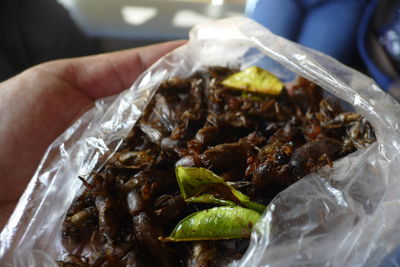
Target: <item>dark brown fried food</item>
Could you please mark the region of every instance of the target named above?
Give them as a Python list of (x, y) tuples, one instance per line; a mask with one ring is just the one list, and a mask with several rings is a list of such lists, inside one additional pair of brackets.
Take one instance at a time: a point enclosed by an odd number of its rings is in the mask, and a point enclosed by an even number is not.
[[(208, 168), (225, 179), (229, 184), (255, 201), (267, 205), (278, 193), (308, 174), (325, 165), (331, 166), (333, 161), (374, 142), (375, 138), (372, 126), (359, 114), (343, 111), (338, 100), (324, 97), (320, 87), (302, 78), (292, 87), (282, 91), (279, 96), (257, 95), (245, 95), (221, 84), (221, 80), (236, 71), (225, 67), (213, 67), (206, 71), (202, 71), (186, 79), (172, 78), (162, 83), (152, 100), (117, 152), (106, 162), (99, 163), (101, 169), (82, 180), (85, 190), (69, 208), (63, 226), (63, 236), (67, 242), (89, 247), (92, 254), (87, 258), (71, 255), (58, 262), (60, 266), (205, 266), (224, 266), (241, 257), (248, 246), (248, 240), (238, 239), (231, 241), (199, 241), (172, 243), (160, 241), (159, 237), (168, 235), (179, 221), (193, 212), (208, 208), (208, 204), (185, 203), (179, 193), (179, 189), (175, 176), (175, 167), (180, 166)], [(209, 193), (221, 199), (234, 202), (238, 201), (226, 187), (217, 184), (207, 189)]]
[(188, 256), (186, 266), (191, 267), (212, 266), (215, 260), (217, 251), (217, 247), (211, 242), (207, 241), (199, 241), (195, 242), (192, 242), (192, 246), (190, 249), (189, 258)]
[(184, 201), (180, 195), (162, 195), (162, 196), (155, 200), (154, 203), (154, 209), (153, 213), (155, 214), (158, 219), (164, 222), (168, 222), (172, 219), (178, 217), (181, 213), (184, 207)]
[(161, 225), (157, 223), (149, 216), (144, 212), (143, 212), (133, 217), (133, 227), (136, 238), (139, 243), (148, 253), (158, 266), (175, 266), (173, 259), (166, 248), (166, 244), (159, 241), (158, 238), (162, 236), (162, 232)]

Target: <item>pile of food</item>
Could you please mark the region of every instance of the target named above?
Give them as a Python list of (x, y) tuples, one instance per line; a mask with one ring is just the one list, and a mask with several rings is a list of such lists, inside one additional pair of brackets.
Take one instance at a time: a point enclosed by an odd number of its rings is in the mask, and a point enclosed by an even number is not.
[(62, 266), (223, 266), (242, 257), (248, 246), (251, 231), (272, 199), (280, 192), (306, 175), (325, 165), (332, 166), (333, 161), (376, 141), (372, 126), (359, 114), (343, 111), (338, 100), (324, 97), (320, 87), (300, 77), (292, 86), (284, 85), (270, 73), (257, 67), (251, 67), (240, 72), (225, 67), (212, 67), (205, 71), (201, 71), (186, 79), (171, 78), (162, 83), (141, 117), (116, 153), (104, 157), (108, 162), (99, 162), (100, 170), (80, 178), (85, 189), (68, 210), (63, 227), (64, 246), (72, 252), (57, 263)]

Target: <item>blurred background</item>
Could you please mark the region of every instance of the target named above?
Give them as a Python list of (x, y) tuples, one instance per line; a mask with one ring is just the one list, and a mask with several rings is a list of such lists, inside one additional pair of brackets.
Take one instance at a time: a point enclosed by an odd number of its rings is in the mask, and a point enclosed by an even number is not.
[(400, 0), (0, 0), (0, 82), (15, 75), (29, 67), (48, 60), (87, 55), (124, 49), (165, 41), (179, 39), (187, 39), (189, 30), (198, 23), (234, 16), (249, 16), (275, 33), (325, 53), (350, 66), (371, 76), (381, 88), (400, 100)]
[(84, 0), (0, 0), (0, 82), (35, 64), (54, 59), (80, 56), (112, 51), (165, 41), (179, 39), (187, 39), (190, 28), (198, 23), (233, 16), (244, 16), (245, 0)]

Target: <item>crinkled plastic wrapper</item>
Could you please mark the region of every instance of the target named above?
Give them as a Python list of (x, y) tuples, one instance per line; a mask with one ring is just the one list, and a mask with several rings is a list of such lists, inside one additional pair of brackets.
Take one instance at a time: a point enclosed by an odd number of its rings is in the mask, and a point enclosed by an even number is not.
[(308, 49), (276, 36), (249, 19), (233, 18), (196, 26), (191, 32), (188, 43), (165, 56), (140, 76), (130, 89), (116, 97), (100, 100), (49, 147), (36, 173), (32, 179), (7, 225), (1, 234), (0, 254), (2, 266), (56, 266), (55, 260), (68, 253), (62, 245), (61, 226), (68, 207), (84, 188), (77, 176), (90, 173), (100, 157), (108, 151), (115, 151), (133, 126), (162, 81), (171, 76), (188, 77), (197, 70), (215, 65), (245, 68), (251, 65), (257, 65), (269, 70), (285, 81), (293, 80), (297, 74), (311, 80), (349, 104), (359, 113), (368, 119), (375, 129), (378, 142), (335, 162), (333, 168), (327, 167), (307, 176), (278, 195), (271, 203), (258, 224), (254, 227), (249, 248), (241, 260), (232, 264), (236, 266), (377, 266), (400, 242), (400, 128), (400, 106), (389, 96), (380, 90), (372, 80), (361, 74), (320, 53)]

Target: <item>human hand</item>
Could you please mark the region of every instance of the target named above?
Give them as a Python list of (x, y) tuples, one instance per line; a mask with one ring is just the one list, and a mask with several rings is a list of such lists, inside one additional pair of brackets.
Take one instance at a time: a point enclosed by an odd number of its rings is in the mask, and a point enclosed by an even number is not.
[(47, 147), (93, 104), (96, 99), (116, 94), (129, 87), (139, 75), (159, 58), (168, 52), (184, 43), (184, 41), (175, 41), (117, 52), (79, 58), (58, 60), (42, 64), (29, 69), (18, 75), (0, 84), (0, 230), (4, 226), (28, 182), (34, 173)]

